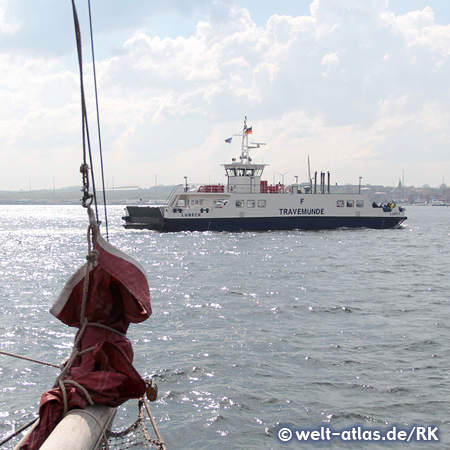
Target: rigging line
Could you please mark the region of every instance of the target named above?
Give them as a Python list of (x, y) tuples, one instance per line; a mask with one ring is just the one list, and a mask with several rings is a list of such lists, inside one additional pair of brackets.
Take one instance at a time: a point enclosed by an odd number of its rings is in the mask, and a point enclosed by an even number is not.
[(23, 431), (35, 423), (39, 420), (39, 417), (37, 417), (33, 419), (33, 420), (22, 426), (13, 433), (2, 440), (0, 442), (0, 446), (1, 446), (10, 440), (18, 435)]
[(161, 446), (162, 450), (166, 450), (166, 447), (164, 441), (163, 441), (158, 429), (155, 421), (151, 412), (149, 405), (147, 401), (143, 396), (142, 399), (148, 414), (153, 427)]
[(60, 368), (60, 366), (55, 364), (50, 363), (27, 357), (11, 353), (3, 351), (0, 351), (0, 354), (17, 358), (33, 362), (38, 363), (44, 365), (50, 366), (51, 367)]
[(93, 194), (92, 194), (94, 199), (95, 211), (97, 224), (100, 224), (99, 220), (98, 207), (95, 182), (93, 167), (93, 161), (91, 148), (88, 122), (86, 112), (86, 108), (85, 110), (85, 120), (86, 134), (89, 152), (89, 158), (91, 171), (91, 175)]
[(91, 47), (93, 67), (94, 84), (96, 104), (97, 120), (99, 146), (100, 160), (101, 170), (102, 184), (103, 198), (105, 219), (106, 237), (109, 241), (108, 221), (107, 214), (107, 207), (105, 187), (104, 170), (103, 164), (102, 147), (100, 124), (99, 108), (97, 86), (95, 60), (94, 50), (93, 31), (91, 11), (91, 4), (90, 0), (88, 0), (90, 27)]
[[(93, 196), (95, 205), (96, 217), (98, 223), (98, 210), (95, 185), (92, 156), (89, 134), (84, 87), (83, 77), (82, 56), (81, 34), (77, 11), (75, 4), (75, 0), (72, 0), (72, 5), (76, 38), (78, 57), (80, 77), (80, 83), (82, 110), (82, 129), (83, 151), (83, 162), (86, 167), (86, 138), (88, 146), (90, 162), (91, 176), (93, 188)], [(83, 206), (86, 206), (86, 202), (89, 197), (88, 192), (89, 187), (88, 182), (88, 177), (87, 173), (83, 177), (83, 192), (84, 190)]]

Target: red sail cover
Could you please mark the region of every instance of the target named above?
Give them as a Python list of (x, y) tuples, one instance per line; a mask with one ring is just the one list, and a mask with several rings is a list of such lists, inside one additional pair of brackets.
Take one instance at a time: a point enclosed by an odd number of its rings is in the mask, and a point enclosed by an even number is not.
[[(114, 247), (99, 235), (96, 249), (99, 253), (96, 266), (89, 272), (89, 287), (85, 315), (88, 321), (105, 325), (125, 334), (131, 322), (136, 323), (146, 320), (151, 314), (149, 287), (144, 271), (136, 260)], [(144, 381), (132, 365), (133, 351), (131, 343), (127, 338), (106, 329), (88, 326), (79, 344), (79, 351), (95, 346), (94, 350), (77, 357), (64, 379), (76, 381), (86, 389), (94, 403), (115, 407), (132, 398), (139, 398), (144, 394), (146, 386)], [(22, 449), (35, 450), (39, 448), (61, 419), (64, 411), (63, 394), (59, 387), (42, 394), (39, 413), (40, 417), (39, 427), (30, 434)], [(86, 269), (86, 264), (72, 276), (66, 284), (50, 312), (67, 325), (79, 328)], [(86, 407), (89, 403), (79, 388), (66, 384), (66, 389), (69, 409)]]

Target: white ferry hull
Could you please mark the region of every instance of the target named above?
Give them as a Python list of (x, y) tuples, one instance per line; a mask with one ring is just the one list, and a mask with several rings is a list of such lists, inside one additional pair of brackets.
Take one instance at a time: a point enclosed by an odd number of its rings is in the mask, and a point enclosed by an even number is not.
[[(404, 210), (396, 207), (386, 212), (383, 208), (374, 208), (366, 196), (346, 194), (341, 195), (337, 194), (270, 194), (221, 196), (220, 198), (215, 194), (202, 194), (202, 208), (196, 207), (141, 206), (127, 206), (124, 227), (131, 229), (146, 229), (162, 231), (227, 231), (246, 230), (251, 231), (305, 229), (368, 228), (382, 229), (399, 227), (406, 218)], [(220, 201), (229, 196), (225, 207), (215, 207), (214, 203)], [(243, 207), (237, 208), (236, 202), (243, 202)], [(265, 208), (257, 207), (258, 203), (265, 203)], [(356, 207), (357, 203), (364, 206)], [(338, 203), (345, 206), (338, 207)]]

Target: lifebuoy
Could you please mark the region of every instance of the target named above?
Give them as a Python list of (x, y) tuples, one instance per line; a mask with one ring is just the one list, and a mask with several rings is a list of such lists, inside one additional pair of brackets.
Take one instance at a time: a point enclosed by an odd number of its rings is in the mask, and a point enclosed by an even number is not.
[(286, 193), (290, 193), (291, 192), (291, 188), (292, 187), (289, 186), (285, 187), (285, 191)]
[(184, 192), (187, 192), (189, 190), (188, 187), (185, 187), (184, 190)]
[(204, 186), (200, 186), (198, 190), (198, 192), (204, 192), (205, 190), (204, 191)]

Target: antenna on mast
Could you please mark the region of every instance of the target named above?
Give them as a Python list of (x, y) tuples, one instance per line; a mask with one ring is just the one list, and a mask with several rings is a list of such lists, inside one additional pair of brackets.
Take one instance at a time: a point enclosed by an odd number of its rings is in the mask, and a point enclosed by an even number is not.
[(310, 167), (310, 163), (309, 154), (308, 156), (308, 178), (310, 183), (312, 183), (311, 172)]

